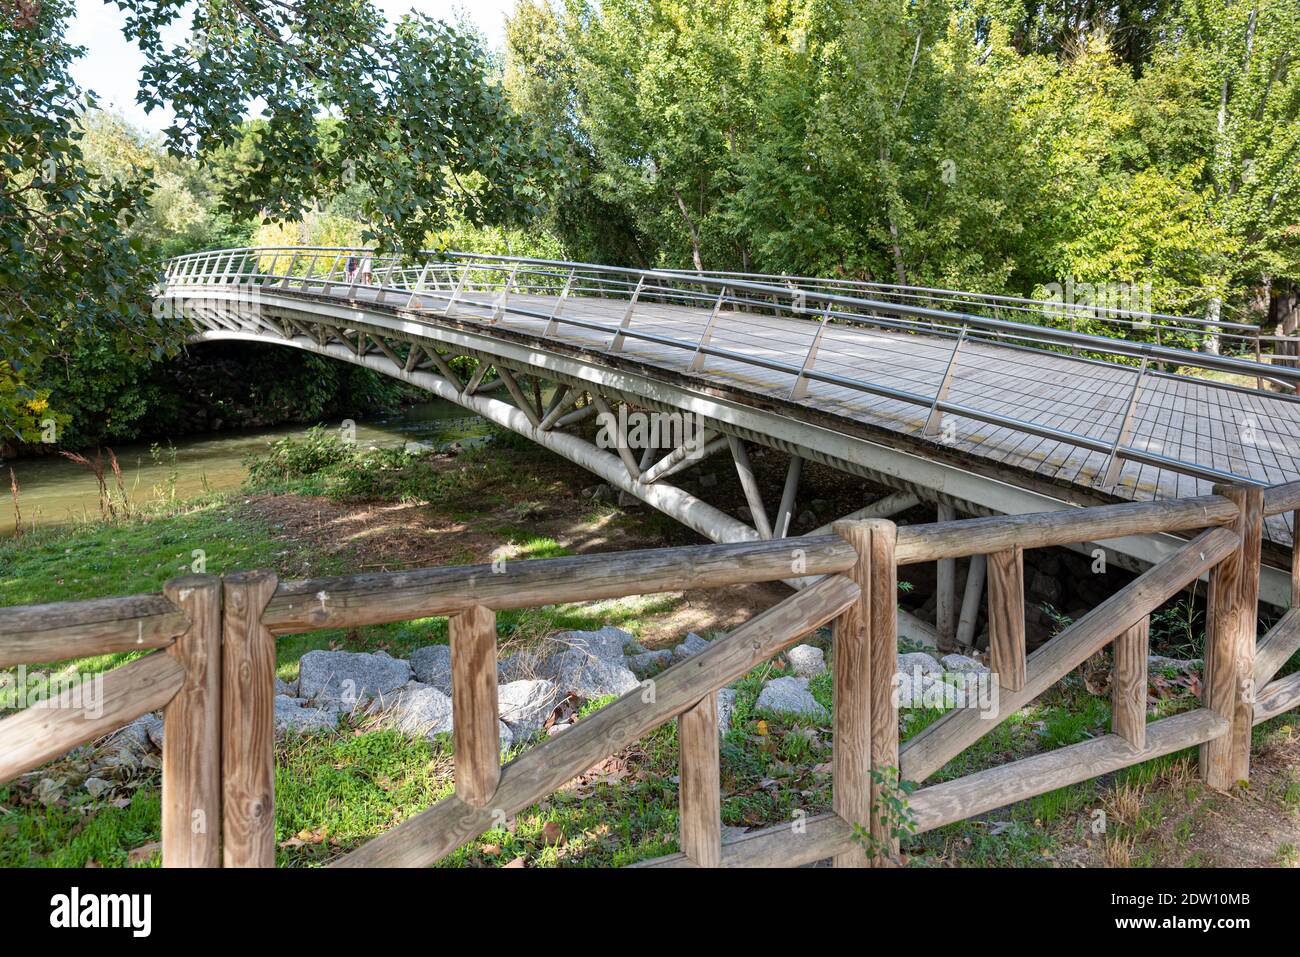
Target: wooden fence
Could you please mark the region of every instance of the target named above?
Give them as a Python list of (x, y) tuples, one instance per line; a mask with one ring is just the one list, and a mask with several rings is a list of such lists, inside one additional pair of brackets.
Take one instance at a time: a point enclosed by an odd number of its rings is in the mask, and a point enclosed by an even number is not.
[[(571, 778), (676, 718), (680, 750), (680, 852), (642, 866), (796, 865), (832, 857), (837, 866), (885, 865), (898, 848), (880, 801), (891, 769), (917, 785), (1108, 644), (1115, 644), (1110, 734), (914, 791), (907, 802), (918, 833), (1198, 744), (1202, 777), (1220, 790), (1248, 777), (1251, 726), (1300, 706), (1300, 673), (1273, 680), (1300, 644), (1300, 561), (1293, 560), (1293, 608), (1256, 642), (1262, 517), (1300, 509), (1300, 483), (1270, 488), (1222, 487), (1202, 497), (900, 527), (883, 520), (838, 522), (832, 535), (517, 562), (284, 582), (264, 571), (173, 579), (160, 594), (0, 609), (0, 667), (157, 648), (104, 676), (101, 713), (92, 717), (71, 691), (0, 720), (0, 782), (11, 779), (158, 708), (163, 708), (162, 839), (164, 866), (274, 866), (274, 696), (275, 639), (313, 630), (449, 615), (453, 679), (455, 793), (338, 859), (334, 866), (428, 865), (553, 792)], [(495, 612), (505, 609), (799, 578), (813, 583), (618, 700), (501, 766), (499, 759)], [(833, 810), (802, 822), (721, 838), (717, 691), (828, 622), (833, 625)], [(1000, 686), (994, 720), (971, 708), (953, 709), (900, 747), (896, 679), (897, 567), (973, 555), (988, 555), (991, 669)], [(1024, 632), (1023, 551), (1160, 532), (1182, 533), (1187, 543), (1028, 656)], [(1204, 574), (1210, 579), (1202, 707), (1149, 723), (1146, 714), (1148, 622), (1152, 611)], [(870, 830), (874, 859), (855, 840), (854, 825)]]

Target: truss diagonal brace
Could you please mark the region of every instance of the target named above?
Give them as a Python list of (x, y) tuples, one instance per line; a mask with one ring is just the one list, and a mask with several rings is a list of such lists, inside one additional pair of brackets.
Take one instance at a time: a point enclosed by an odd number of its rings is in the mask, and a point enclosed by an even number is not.
[(731, 450), (741, 484), (753, 519), (754, 527), (762, 539), (772, 539), (772, 529), (762, 501), (760, 492), (744, 443), (737, 437), (728, 434), (727, 440)]

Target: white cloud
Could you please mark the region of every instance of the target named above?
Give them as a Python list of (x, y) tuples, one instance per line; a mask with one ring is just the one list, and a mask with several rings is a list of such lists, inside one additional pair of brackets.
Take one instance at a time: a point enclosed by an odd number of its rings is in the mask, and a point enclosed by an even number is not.
[[(102, 106), (119, 111), (133, 124), (155, 132), (164, 128), (172, 118), (170, 111), (156, 109), (148, 115), (135, 101), (144, 56), (121, 33), (126, 16), (115, 5), (104, 0), (76, 0), (76, 14), (67, 33), (69, 42), (87, 49), (86, 55), (72, 64), (72, 76), (78, 84), (95, 92)], [(492, 48), (500, 49), (504, 41), (505, 17), (514, 7), (514, 0), (478, 0), (472, 3), (462, 3), (451, 0), (375, 0), (377, 6), (392, 20), (413, 9), (433, 17), (451, 21), (462, 20), (476, 27)], [(165, 40), (172, 43), (182, 43), (188, 34), (189, 15), (185, 14), (165, 33)]]

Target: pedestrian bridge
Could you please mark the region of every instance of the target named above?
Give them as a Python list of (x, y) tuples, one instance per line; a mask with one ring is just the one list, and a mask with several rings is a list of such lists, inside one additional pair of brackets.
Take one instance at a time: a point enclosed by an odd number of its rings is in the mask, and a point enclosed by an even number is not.
[[(1272, 486), (1300, 479), (1300, 371), (1262, 360), (1259, 331), (1251, 326), (942, 290), (804, 278), (631, 269), (577, 263), (449, 253), (385, 258), (363, 250), (298, 247), (218, 250), (169, 260), (156, 306), (193, 323), (192, 343), (238, 339), (287, 346), (352, 362), (411, 383), (544, 445), (717, 542), (743, 542), (784, 536), (798, 512), (800, 467), (808, 459), (892, 488), (894, 493), (853, 515), (886, 516), (928, 500), (941, 516), (1017, 514), (1120, 502), (1183, 499), (1208, 493), (1217, 484)], [(749, 504), (742, 516), (729, 514), (672, 482), (702, 458), (725, 451), (733, 458)], [(1261, 600), (1289, 605), (1293, 515), (1279, 513), (1266, 522)], [(1181, 548), (1180, 537), (1148, 534), (1108, 538), (1104, 546), (1119, 563), (1144, 568)], [(748, 458), (747, 443), (788, 453), (789, 463), (779, 502), (764, 502)], [(619, 430), (623, 409), (678, 413), (691, 428), (671, 443)], [(617, 441), (592, 443), (576, 425), (604, 413)], [(457, 355), (479, 359), (475, 372), (461, 376), (450, 365)]]

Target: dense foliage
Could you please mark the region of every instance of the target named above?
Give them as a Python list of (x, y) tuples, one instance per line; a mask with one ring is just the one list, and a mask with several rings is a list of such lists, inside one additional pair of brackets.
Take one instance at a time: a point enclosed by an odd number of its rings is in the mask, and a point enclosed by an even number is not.
[[(167, 105), (176, 115), (157, 157), (141, 155), (126, 136), (112, 134), (97, 167), (85, 155), (96, 132), (92, 96), (72, 82), (68, 67), (82, 52), (65, 41), (72, 0), (0, 0), (0, 244), (0, 443), (45, 440), (74, 423), (49, 382), (51, 357), (66, 365), (106, 344), (113, 353), (157, 360), (179, 346), (177, 330), (151, 310), (150, 288), (162, 255), (221, 239), (240, 239), (260, 217), (294, 218), (337, 195), (353, 193), (362, 240), (388, 246), (420, 246), (430, 231), (458, 221), (475, 226), (526, 221), (535, 213), (551, 158), (545, 138), (532, 135), (493, 79), (492, 61), (475, 35), (413, 13), (392, 24), (367, 0), (338, 4), (318, 0), (205, 0), (197, 5), (161, 0), (120, 0), (128, 33), (147, 57), (139, 98), (146, 107)], [(216, 212), (198, 219), (172, 200), (211, 194)], [(161, 32), (182, 16), (190, 20), (189, 42), (171, 47)], [(179, 162), (185, 158), (202, 160), (205, 185), (185, 180), (200, 167)], [(175, 213), (194, 230), (166, 218)]]
[[(1291, 304), (1300, 269), (1300, 0), (880, 0), (521, 0), (508, 32), (506, 80), (512, 94), (566, 153), (569, 178), (551, 197), (550, 223), (578, 258), (826, 275), (1029, 295), (1053, 283), (1125, 284), (1151, 309), (1264, 320), (1270, 298)], [(589, 211), (614, 209), (593, 222)]]

